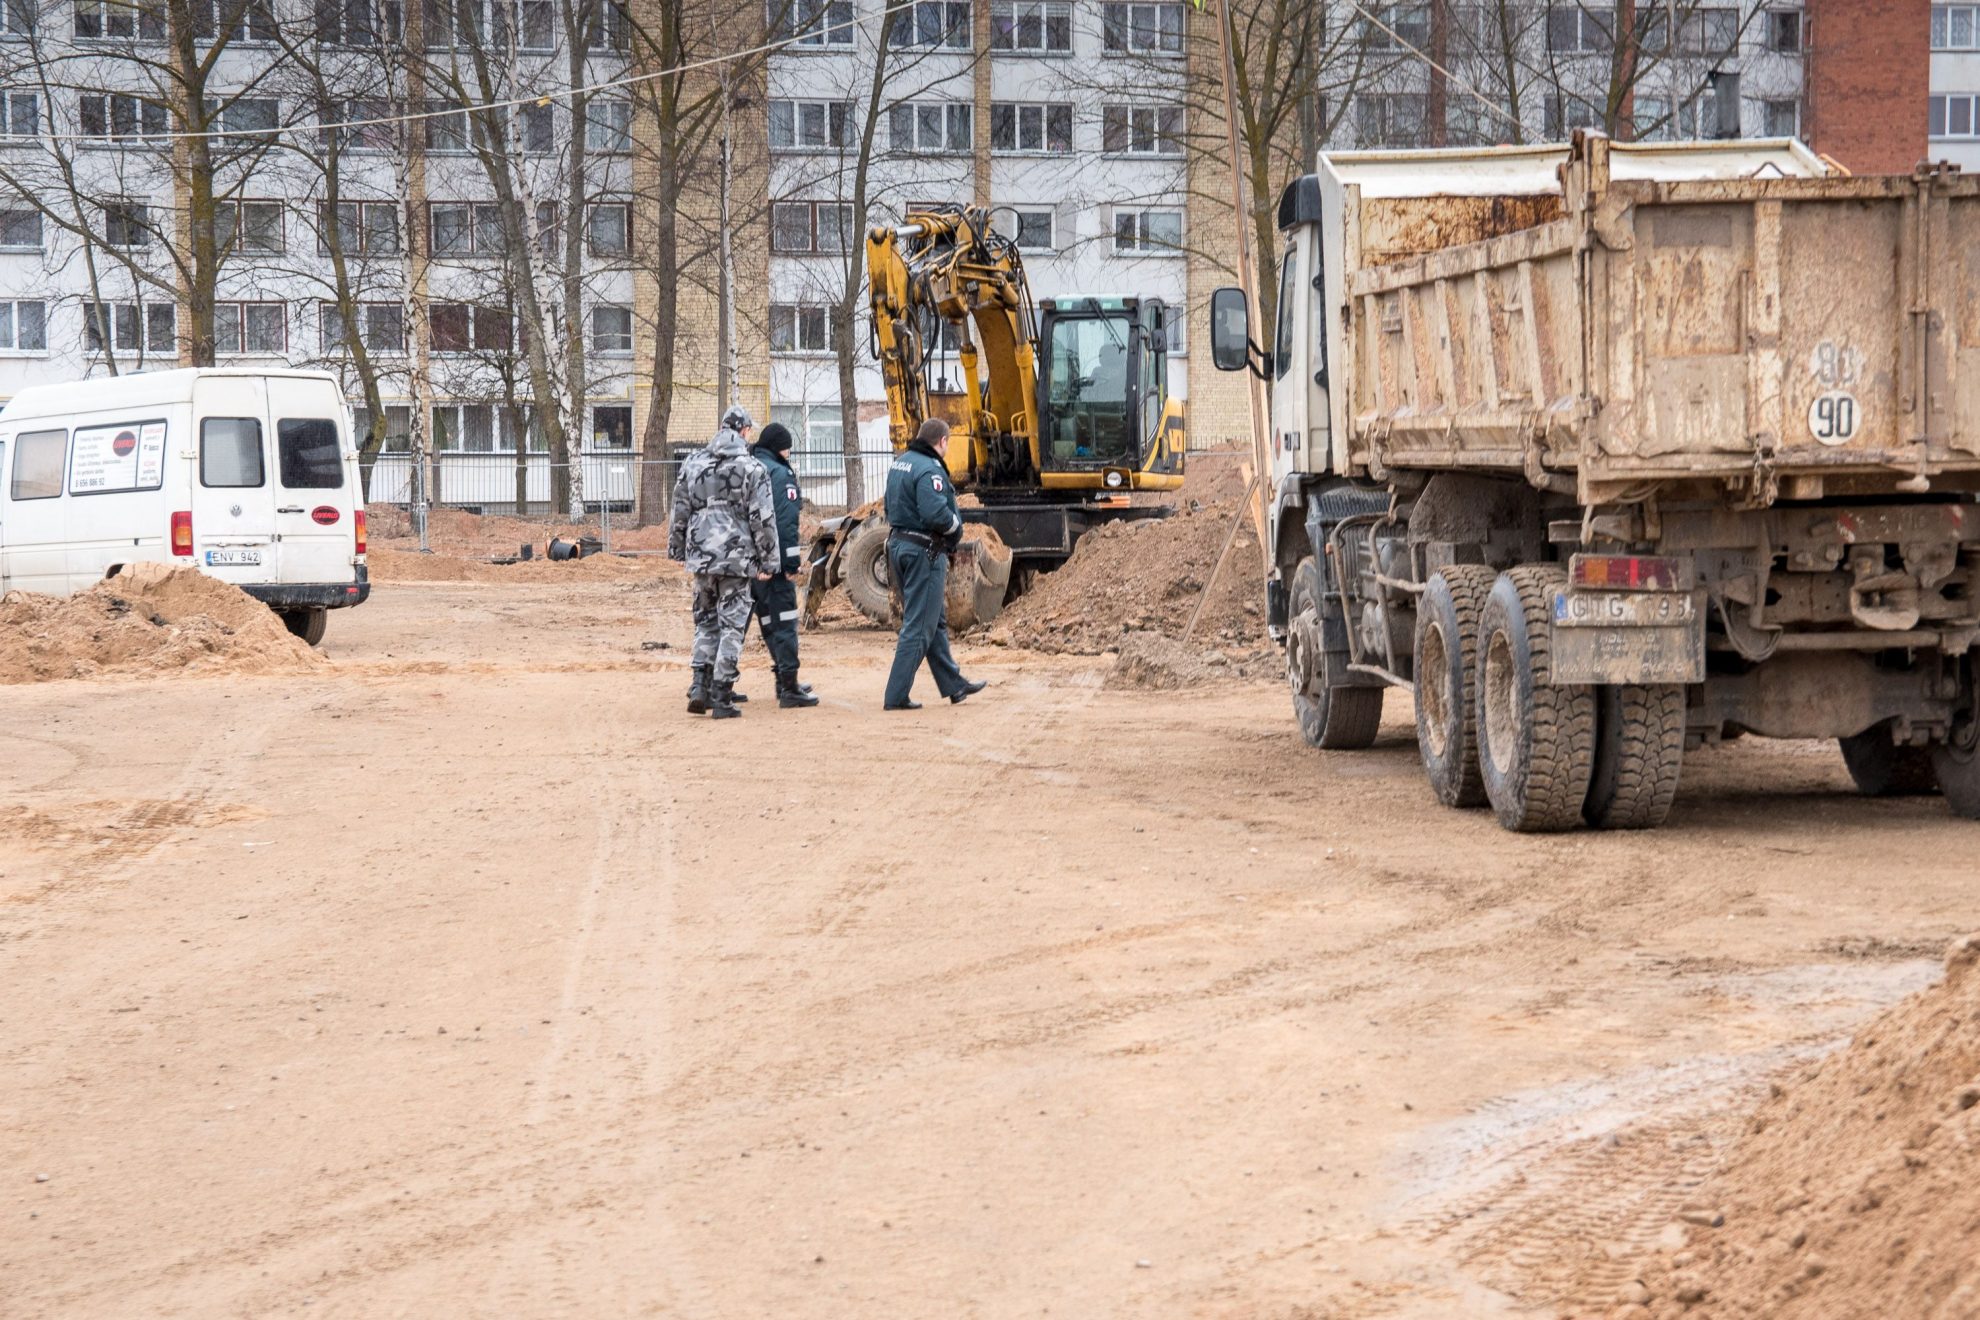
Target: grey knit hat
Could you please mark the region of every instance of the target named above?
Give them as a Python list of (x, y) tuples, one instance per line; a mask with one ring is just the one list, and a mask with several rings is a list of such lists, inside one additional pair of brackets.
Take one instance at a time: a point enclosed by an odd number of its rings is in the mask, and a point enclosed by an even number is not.
[(722, 428), (739, 432), (755, 429), (754, 421), (746, 410), (739, 406), (732, 406), (724, 412), (720, 422)]

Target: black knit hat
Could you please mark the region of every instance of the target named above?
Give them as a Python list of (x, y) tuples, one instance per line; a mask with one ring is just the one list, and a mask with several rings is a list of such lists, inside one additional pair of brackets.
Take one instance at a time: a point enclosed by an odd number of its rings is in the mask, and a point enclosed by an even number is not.
[(787, 453), (792, 449), (793, 437), (785, 425), (778, 422), (771, 422), (762, 428), (756, 443), (761, 446), (780, 453)]

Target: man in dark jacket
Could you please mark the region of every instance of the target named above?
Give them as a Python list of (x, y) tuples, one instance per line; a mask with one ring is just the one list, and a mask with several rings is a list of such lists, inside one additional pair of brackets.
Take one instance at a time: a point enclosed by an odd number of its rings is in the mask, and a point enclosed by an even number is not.
[(694, 685), (689, 694), (689, 712), (728, 719), (741, 714), (733, 700), (744, 631), (749, 618), (752, 580), (767, 578), (778, 565), (777, 527), (768, 481), (760, 464), (749, 456), (746, 438), (754, 424), (745, 410), (731, 407), (723, 416), (721, 428), (708, 446), (686, 458), (675, 488), (669, 539), (669, 557), (685, 564), (694, 578), (693, 611), (696, 633), (692, 656)]
[(819, 698), (799, 682), (799, 613), (793, 576), (801, 563), (802, 551), (799, 527), (801, 497), (798, 480), (788, 458), (793, 436), (783, 424), (774, 422), (765, 427), (750, 451), (763, 468), (771, 489), (779, 549), (778, 559), (768, 578), (752, 581), (751, 589), (758, 625), (773, 663), (779, 707), (802, 708), (818, 706)]
[(903, 616), (883, 703), (886, 710), (915, 710), (921, 705), (910, 698), (914, 677), (925, 659), (939, 692), (956, 704), (984, 688), (984, 682), (965, 679), (951, 654), (946, 620), (945, 593), (949, 560), (961, 543), (963, 523), (945, 458), (949, 436), (948, 423), (933, 417), (923, 422), (914, 441), (891, 461), (885, 497), (885, 511), (890, 530), (887, 547), (889, 570), (902, 598)]

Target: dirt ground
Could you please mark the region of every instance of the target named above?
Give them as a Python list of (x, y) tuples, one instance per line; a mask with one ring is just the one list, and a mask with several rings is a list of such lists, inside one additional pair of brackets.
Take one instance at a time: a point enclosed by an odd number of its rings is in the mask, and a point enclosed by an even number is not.
[(1747, 741), (1694, 757), (1670, 827), (1655, 834), (1519, 837), (1431, 803), (1400, 696), (1373, 751), (1322, 755), (1301, 745), (1277, 684), (1239, 677), (1163, 693), (1108, 688), (1110, 660), (965, 644), (964, 668), (993, 684), (979, 699), (902, 716), (879, 710), (889, 636), (843, 627), (804, 640), (818, 710), (779, 712), (752, 640), (746, 718), (718, 724), (682, 713), (687, 624), (678, 583), (592, 578), (380, 584), (370, 605), (330, 620), (325, 665), (293, 675), (61, 681), (0, 688), (0, 1314), (9, 1317), (1200, 1317), (1223, 1320), (1607, 1314), (1643, 1253), (1669, 1248), (1687, 1197), (1718, 1167), (1769, 1085), (1939, 973), (1945, 942), (1972, 926), (1975, 832), (1931, 800), (1854, 799), (1832, 748)]

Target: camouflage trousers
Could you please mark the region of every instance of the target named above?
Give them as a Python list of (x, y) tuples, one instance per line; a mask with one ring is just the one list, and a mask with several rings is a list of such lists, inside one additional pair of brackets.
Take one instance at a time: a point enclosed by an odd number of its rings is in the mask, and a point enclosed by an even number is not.
[(693, 617), (696, 629), (691, 661), (696, 668), (713, 665), (716, 682), (733, 682), (737, 677), (745, 630), (752, 611), (750, 579), (745, 577), (696, 574), (693, 579)]

